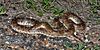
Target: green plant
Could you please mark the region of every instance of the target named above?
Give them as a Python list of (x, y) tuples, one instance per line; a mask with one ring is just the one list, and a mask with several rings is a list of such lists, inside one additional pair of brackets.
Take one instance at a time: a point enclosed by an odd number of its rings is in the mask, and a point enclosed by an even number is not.
[(77, 44), (73, 44), (70, 42), (65, 42), (64, 46), (67, 48), (72, 48), (74, 50), (89, 50), (89, 48), (87, 49), (85, 49), (85, 46), (86, 44), (82, 42), (78, 42)]
[(94, 50), (100, 50), (100, 47), (97, 43), (94, 47)]
[(85, 44), (81, 42), (80, 42), (75, 46), (74, 50), (80, 50), (85, 49), (84, 46), (85, 48)]
[(91, 11), (93, 14), (97, 13), (97, 10), (100, 5), (99, 6), (97, 0), (88, 0), (90, 1)]
[(59, 8), (53, 8), (52, 11), (53, 14), (58, 16), (62, 14), (62, 13), (65, 11)]
[(6, 12), (6, 8), (4, 6), (0, 5), (0, 14), (5, 14)]
[(64, 45), (66, 48), (72, 48), (73, 46), (71, 42), (67, 41), (66, 41)]
[(25, 6), (27, 9), (31, 9), (35, 12), (38, 12), (36, 14), (39, 16), (43, 16), (44, 13), (51, 13), (55, 16), (58, 16), (62, 14), (64, 10), (63, 10), (59, 8), (58, 8), (53, 4), (55, 0), (41, 0), (41, 3), (40, 1), (38, 5), (34, 0), (25, 0), (24, 4), (25, 2)]
[[(97, 10), (100, 10), (100, 2), (99, 4), (98, 0), (89, 0), (90, 6), (90, 10), (91, 14), (90, 18), (94, 18), (93, 20), (95, 21), (96, 19), (96, 24), (100, 24), (100, 18), (97, 17), (99, 17), (98, 14)], [(93, 19), (89, 19), (91, 20)]]
[(49, 4), (50, 0), (43, 0), (43, 5), (45, 6), (49, 6)]
[(29, 9), (36, 10), (36, 4), (34, 0), (25, 0), (25, 7), (27, 7)]

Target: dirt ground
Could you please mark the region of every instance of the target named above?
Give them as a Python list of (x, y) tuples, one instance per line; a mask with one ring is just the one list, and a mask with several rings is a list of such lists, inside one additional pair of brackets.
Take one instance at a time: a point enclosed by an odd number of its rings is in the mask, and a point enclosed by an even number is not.
[[(24, 17), (31, 17), (41, 21), (45, 21), (50, 22), (50, 21), (54, 16), (55, 18), (55, 15), (51, 13), (43, 12), (43, 15), (40, 17), (41, 16), (37, 15), (37, 11), (36, 11), (29, 9), (28, 9), (23, 5), (25, 5), (24, 1), (26, 0), (0, 0), (0, 4), (2, 4), (6, 9), (6, 13), (1, 15), (0, 16), (0, 50), (75, 50), (75, 49), (73, 49), (69, 46), (67, 45), (71, 45), (75, 46), (79, 43), (76, 40), (71, 37), (65, 38), (67, 37), (50, 37), (43, 35), (40, 34), (36, 35), (25, 34), (16, 32), (12, 30), (10, 26), (11, 24), (11, 20), (18, 15), (20, 15)], [(77, 14), (86, 24), (86, 29), (84, 33), (78, 33), (77, 36), (78, 37), (82, 39), (83, 41), (84, 47), (81, 49), (78, 50), (95, 50), (97, 49), (94, 49), (95, 45), (100, 45), (100, 8), (99, 8), (100, 6), (99, 2), (100, 2), (99, 0), (95, 3), (90, 0), (55, 0), (52, 4), (56, 6), (57, 8), (65, 10), (63, 11), (66, 12), (71, 12)], [(41, 5), (41, 0), (35, 0), (37, 4), (37, 5)], [(37, 7), (40, 8), (42, 7)], [(50, 11), (52, 10), (47, 10)], [(96, 4), (97, 2), (97, 6)], [(67, 43), (69, 44), (66, 44)], [(89, 49), (86, 49), (87, 48)], [(77, 50), (79, 49), (76, 49)]]

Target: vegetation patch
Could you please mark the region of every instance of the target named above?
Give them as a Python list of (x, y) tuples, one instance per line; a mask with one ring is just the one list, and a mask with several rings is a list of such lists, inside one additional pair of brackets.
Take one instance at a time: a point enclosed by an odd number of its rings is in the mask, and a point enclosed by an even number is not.
[(34, 11), (32, 12), (37, 12), (38, 17), (39, 16), (43, 16), (43, 14), (47, 13), (51, 13), (55, 16), (59, 16), (60, 15), (65, 11), (63, 10), (62, 9), (57, 7), (57, 6), (54, 5), (55, 1), (56, 0), (43, 0), (39, 1), (31, 0), (25, 0), (25, 2), (24, 3), (26, 8), (28, 9), (32, 9)]
[(100, 16), (98, 16), (97, 10), (100, 10), (100, 2), (99, 4), (98, 0), (89, 0), (90, 7), (90, 11), (91, 13), (90, 18), (94, 18), (94, 22), (96, 19), (96, 23), (99, 24), (100, 24)]
[(5, 14), (6, 13), (6, 9), (1, 3), (0, 6), (0, 15), (3, 14)]
[(72, 50), (100, 50), (100, 46), (97, 44), (96, 44), (91, 47), (86, 47), (90, 44), (88, 44), (81, 42), (76, 43), (78, 44), (72, 44), (71, 42), (67, 42), (67, 40), (64, 45), (65, 47), (66, 48)]

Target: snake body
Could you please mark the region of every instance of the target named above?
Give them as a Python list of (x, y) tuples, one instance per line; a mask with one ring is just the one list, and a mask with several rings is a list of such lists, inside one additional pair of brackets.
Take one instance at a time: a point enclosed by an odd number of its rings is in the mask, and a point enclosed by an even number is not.
[(73, 36), (73, 35), (76, 30), (75, 28), (78, 28), (80, 30), (84, 30), (86, 26), (85, 27), (85, 22), (79, 17), (75, 14), (73, 13), (64, 13), (64, 15), (60, 17), (54, 18), (52, 25), (56, 26), (54, 27), (52, 27), (49, 23), (36, 20), (37, 19), (33, 19), (21, 17), (17, 17), (13, 19), (12, 18), (11, 25), (12, 29), (16, 31), (21, 33), (34, 34), (42, 34), (52, 37), (60, 37)]

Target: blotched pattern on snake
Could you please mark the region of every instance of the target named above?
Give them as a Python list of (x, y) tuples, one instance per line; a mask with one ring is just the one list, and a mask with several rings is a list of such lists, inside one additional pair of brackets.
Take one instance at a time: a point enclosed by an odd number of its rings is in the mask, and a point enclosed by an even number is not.
[[(16, 31), (21, 33), (34, 34), (42, 34), (52, 37), (60, 37), (73, 36), (74, 38), (74, 32), (77, 30), (75, 29), (80, 30), (85, 30), (86, 26), (84, 21), (79, 17), (75, 14), (73, 13), (71, 13), (67, 12), (69, 13), (65, 13), (60, 17), (58, 17), (54, 18), (53, 23), (50, 25), (49, 23), (36, 20), (36, 19), (27, 18), (21, 17), (14, 17), (16, 18), (12, 19), (11, 24), (12, 29)], [(76, 36), (75, 38), (77, 39)], [(54, 26), (51, 26), (52, 25)]]

